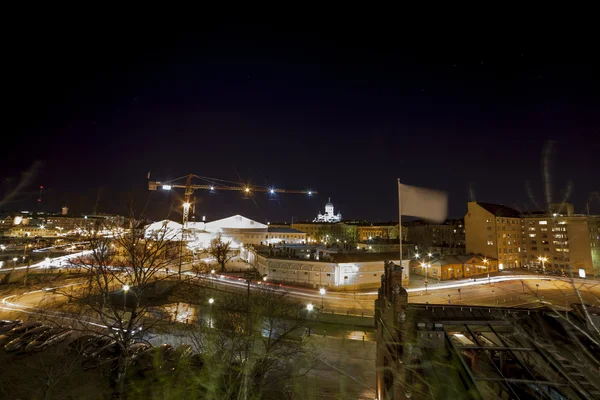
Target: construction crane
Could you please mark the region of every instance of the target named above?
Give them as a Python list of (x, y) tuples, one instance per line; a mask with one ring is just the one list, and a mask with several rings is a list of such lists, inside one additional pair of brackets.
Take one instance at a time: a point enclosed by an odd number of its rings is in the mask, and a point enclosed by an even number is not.
[[(248, 194), (255, 192), (263, 192), (271, 194), (281, 193), (300, 194), (306, 194), (310, 196), (318, 194), (316, 191), (308, 190), (296, 190), (282, 189), (252, 185), (240, 185), (239, 183), (219, 179), (204, 177), (193, 174), (190, 174), (167, 182), (153, 181), (148, 181), (148, 189), (154, 191), (161, 189), (168, 191), (176, 188), (180, 189), (184, 189), (184, 198), (182, 218), (182, 237), (180, 249), (179, 274), (179, 279), (181, 279), (181, 275), (183, 248), (183, 243), (185, 242), (188, 225), (190, 207), (193, 207), (193, 200), (192, 196), (195, 190), (208, 190), (212, 192), (220, 190), (239, 191)], [(192, 184), (193, 179), (205, 181), (205, 184)], [(176, 182), (186, 179), (185, 184)]]
[[(192, 196), (195, 190), (202, 190), (217, 191), (222, 190), (242, 192), (246, 194), (257, 192), (263, 192), (271, 194), (281, 193), (298, 194), (306, 194), (310, 196), (318, 194), (318, 192), (310, 190), (299, 190), (281, 189), (277, 188), (252, 185), (240, 185), (239, 183), (213, 178), (204, 177), (193, 174), (190, 174), (167, 182), (153, 181), (148, 181), (148, 189), (154, 191), (160, 188), (161, 189), (169, 191), (175, 188), (179, 188), (184, 189), (183, 218), (183, 227), (186, 228), (188, 223), (190, 206), (192, 208)], [(204, 184), (194, 184), (191, 182), (195, 179), (202, 180), (208, 182)], [(185, 184), (176, 182), (184, 180), (182, 179), (186, 178)]]

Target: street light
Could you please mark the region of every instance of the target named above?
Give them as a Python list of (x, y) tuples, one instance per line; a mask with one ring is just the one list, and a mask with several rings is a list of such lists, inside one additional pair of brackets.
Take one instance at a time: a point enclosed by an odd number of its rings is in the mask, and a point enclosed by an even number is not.
[(208, 302), (212, 305), (214, 303), (214, 299), (213, 298), (209, 298)]
[(545, 262), (547, 261), (547, 257), (543, 257), (542, 256), (538, 257), (538, 262), (539, 260), (542, 264), (542, 268), (544, 275), (545, 273)]
[(324, 288), (320, 288), (319, 293), (321, 294), (322, 300), (322, 309), (324, 309), (324, 295), (326, 294), (326, 290)]
[(126, 304), (127, 294), (130, 288), (130, 286), (126, 284), (124, 286), (123, 284), (124, 300), (123, 310), (124, 314), (126, 310)]
[(491, 279), (489, 269), (489, 259), (488, 261), (485, 257), (483, 260), (483, 261), (486, 266), (487, 273), (488, 277), (488, 281), (490, 285), (491, 283)]
[(313, 305), (309, 303), (310, 304), (307, 304), (306, 308), (309, 312), (313, 310), (314, 306)]

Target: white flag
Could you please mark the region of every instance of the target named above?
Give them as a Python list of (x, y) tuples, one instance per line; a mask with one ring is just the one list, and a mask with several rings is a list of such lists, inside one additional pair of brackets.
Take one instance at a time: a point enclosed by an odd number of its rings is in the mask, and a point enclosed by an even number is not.
[(400, 202), (401, 215), (419, 217), (436, 223), (440, 223), (445, 221), (447, 217), (447, 195), (445, 192), (401, 184), (399, 181), (398, 186)]

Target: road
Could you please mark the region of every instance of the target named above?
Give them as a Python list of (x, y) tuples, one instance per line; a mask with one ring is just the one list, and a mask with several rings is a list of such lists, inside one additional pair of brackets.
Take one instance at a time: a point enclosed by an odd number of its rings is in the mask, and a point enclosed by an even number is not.
[[(561, 310), (573, 303), (581, 303), (580, 296), (586, 304), (600, 305), (600, 282), (577, 279), (570, 280), (566, 278), (548, 277), (536, 275), (507, 275), (475, 280), (452, 281), (428, 286), (427, 291), (424, 286), (407, 288), (410, 303), (451, 304), (537, 308), (545, 302), (551, 303)], [(251, 282), (251, 290), (255, 290), (264, 285), (287, 291), (291, 297), (318, 307), (322, 304), (326, 312), (372, 316), (374, 307), (373, 302), (377, 297), (376, 292), (339, 292), (329, 291), (322, 297), (317, 290), (265, 283)], [(206, 277), (214, 287), (247, 289), (247, 282), (242, 278), (233, 278), (218, 274)], [(186, 271), (185, 275), (193, 275)]]
[[(534, 308), (539, 307), (545, 302), (553, 304), (560, 310), (567, 308), (573, 303), (582, 303), (600, 305), (600, 281), (534, 275), (501, 275), (488, 278), (470, 279), (458, 281), (448, 281), (430, 284), (426, 290), (424, 286), (408, 287), (409, 302), (414, 303), (476, 305), (479, 306), (501, 306)], [(360, 315), (372, 317), (374, 313), (373, 303), (377, 296), (377, 291), (359, 292), (343, 292), (329, 291), (322, 297), (316, 289), (302, 288), (253, 280), (250, 285), (252, 291), (265, 286), (288, 292), (291, 298), (313, 305), (317, 308), (323, 307), (324, 312), (330, 313)], [(20, 310), (31, 312), (49, 298), (48, 291), (40, 290), (24, 293), (20, 296), (9, 296), (1, 299), (0, 314)], [(208, 274), (203, 277), (209, 285), (226, 290), (247, 290), (247, 283), (244, 278), (215, 274)], [(60, 257), (30, 266), (30, 271), (39, 268), (66, 266), (69, 259), (83, 255), (90, 251), (85, 251)], [(186, 278), (194, 279), (198, 276), (189, 270), (182, 273)], [(415, 280), (411, 285), (422, 285), (423, 281)], [(70, 285), (75, 285), (82, 282), (71, 282)], [(173, 270), (170, 275), (176, 275)]]

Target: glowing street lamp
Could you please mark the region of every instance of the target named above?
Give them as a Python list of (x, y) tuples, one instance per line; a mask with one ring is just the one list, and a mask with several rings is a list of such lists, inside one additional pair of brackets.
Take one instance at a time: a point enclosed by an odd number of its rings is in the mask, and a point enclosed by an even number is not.
[(483, 262), (486, 266), (487, 273), (488, 277), (488, 283), (492, 284), (491, 283), (491, 280), (489, 268), (489, 259), (488, 261), (486, 257), (485, 259), (484, 257)]
[(184, 209), (189, 209), (190, 205), (190, 203), (188, 202), (184, 202), (183, 205)]
[(539, 258), (538, 256), (538, 260), (542, 263), (542, 268), (544, 275), (545, 273), (545, 262), (548, 260), (547, 257), (544, 257), (540, 256)]
[(326, 293), (326, 289), (322, 288), (320, 288), (319, 293), (321, 294), (322, 300), (322, 309), (324, 309), (324, 296)]
[(307, 304), (306, 308), (310, 313), (313, 310), (314, 306), (310, 303), (308, 304)]
[(209, 298), (208, 302), (212, 305), (214, 303), (214, 299), (213, 298)]
[(267, 281), (267, 276), (263, 276), (262, 280), (265, 282)]
[(246, 193), (249, 193), (250, 192), (250, 188), (248, 187), (246, 187), (245, 190)]
[(126, 308), (127, 294), (130, 288), (130, 286), (126, 284), (124, 285), (123, 286), (124, 298), (123, 311), (125, 314)]

